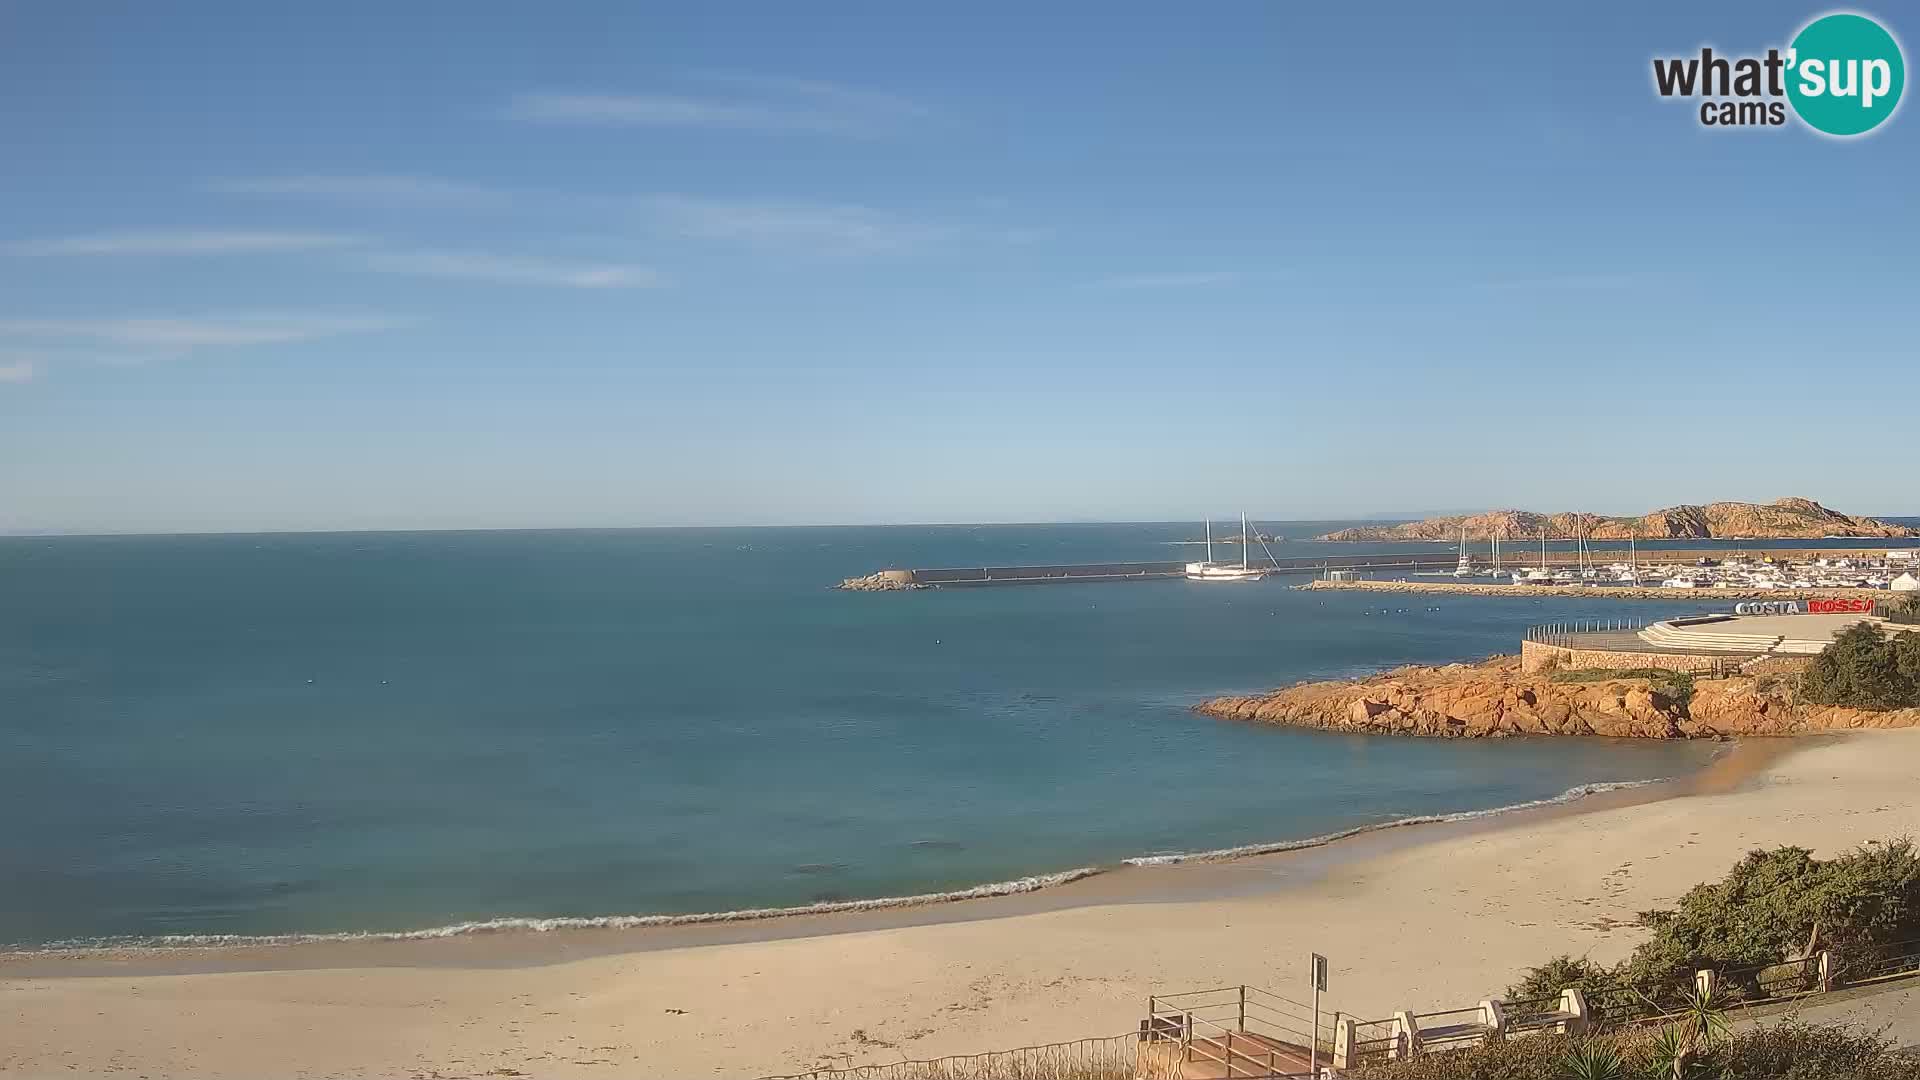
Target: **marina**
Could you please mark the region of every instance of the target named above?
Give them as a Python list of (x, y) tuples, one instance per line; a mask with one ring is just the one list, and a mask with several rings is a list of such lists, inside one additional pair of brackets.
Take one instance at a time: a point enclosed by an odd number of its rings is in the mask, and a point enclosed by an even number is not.
[(1539, 553), (1528, 553), (1522, 562), (1502, 562), (1497, 542), (1482, 557), (1467, 548), (1297, 557), (1254, 556), (1243, 541), (1241, 561), (1224, 564), (1214, 561), (1210, 533), (1206, 561), (1141, 561), (889, 569), (841, 583), (841, 589), (870, 590), (1109, 581), (1192, 580), (1255, 580), (1272, 575), (1315, 575), (1335, 583), (1368, 584), (1367, 575), (1393, 574), (1526, 587), (1619, 587), (1667, 590), (1724, 590), (1759, 593), (1817, 590), (1874, 590), (1900, 592), (1920, 589), (1920, 554), (1902, 549), (1768, 549), (1703, 553), (1699, 550), (1647, 549), (1635, 543), (1624, 549), (1601, 550), (1575, 538), (1572, 550), (1550, 550), (1545, 540)]

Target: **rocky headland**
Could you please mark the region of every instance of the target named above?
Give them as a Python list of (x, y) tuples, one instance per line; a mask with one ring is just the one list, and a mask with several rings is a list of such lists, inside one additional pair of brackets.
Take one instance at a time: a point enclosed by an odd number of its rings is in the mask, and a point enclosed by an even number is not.
[(1476, 663), (1403, 667), (1361, 679), (1303, 683), (1264, 694), (1213, 698), (1194, 707), (1196, 712), (1220, 718), (1355, 733), (1464, 738), (1528, 735), (1570, 735), (1670, 739), (1789, 735), (1871, 728), (1920, 727), (1920, 709), (1871, 711), (1798, 702), (1796, 661), (1769, 661), (1774, 670), (1721, 678), (1678, 679), (1671, 676), (1619, 676), (1598, 672), (1522, 673), (1518, 657), (1503, 656)]
[(1402, 524), (1350, 528), (1323, 535), (1319, 539), (1337, 541), (1456, 541), (1464, 527), (1470, 540), (1498, 537), (1504, 540), (1583, 537), (1593, 540), (1737, 538), (1741, 539), (1902, 538), (1920, 537), (1920, 530), (1876, 519), (1842, 514), (1805, 498), (1787, 498), (1764, 504), (1732, 502), (1674, 506), (1637, 517), (1617, 517), (1578, 512), (1545, 514), (1509, 509), (1473, 515), (1436, 517)]

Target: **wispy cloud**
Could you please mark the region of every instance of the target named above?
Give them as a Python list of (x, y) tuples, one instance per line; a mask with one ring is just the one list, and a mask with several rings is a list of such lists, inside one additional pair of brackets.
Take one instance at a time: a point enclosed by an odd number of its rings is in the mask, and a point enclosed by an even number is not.
[(31, 381), (37, 376), (39, 369), (36, 361), (0, 355), (0, 383), (20, 384)]
[(944, 227), (908, 220), (870, 207), (846, 204), (729, 200), (670, 195), (646, 197), (641, 204), (664, 220), (668, 226), (689, 236), (753, 244), (804, 248), (817, 254), (874, 254), (901, 250), (920, 244), (952, 231)]
[(508, 116), (528, 122), (565, 125), (694, 128), (860, 136), (880, 134), (926, 111), (916, 104), (894, 95), (812, 80), (792, 79), (708, 71), (695, 78), (731, 91), (724, 95), (657, 92), (630, 93), (542, 91), (519, 94), (509, 103)]
[(500, 208), (511, 200), (507, 193), (491, 188), (428, 177), (403, 175), (304, 174), (215, 180), (204, 185), (206, 190), (222, 193), (309, 198), (393, 207), (477, 210)]
[(404, 320), (380, 316), (257, 313), (244, 315), (187, 317), (52, 319), (0, 319), (0, 335), (62, 342), (99, 343), (137, 349), (188, 349), (297, 343), (350, 334), (374, 332), (404, 325)]
[(1117, 275), (1098, 279), (1091, 283), (1093, 288), (1115, 290), (1150, 290), (1199, 288), (1229, 284), (1240, 281), (1243, 275), (1230, 271), (1189, 271)]
[(174, 231), (122, 231), (23, 241), (0, 246), (0, 252), (18, 256), (187, 256), (309, 251), (350, 247), (366, 242), (360, 237), (328, 233), (213, 230), (178, 230)]
[(379, 272), (521, 284), (591, 289), (655, 287), (665, 284), (664, 276), (651, 268), (624, 264), (595, 264), (560, 262), (546, 259), (467, 252), (414, 251), (373, 253), (366, 258), (365, 267)]

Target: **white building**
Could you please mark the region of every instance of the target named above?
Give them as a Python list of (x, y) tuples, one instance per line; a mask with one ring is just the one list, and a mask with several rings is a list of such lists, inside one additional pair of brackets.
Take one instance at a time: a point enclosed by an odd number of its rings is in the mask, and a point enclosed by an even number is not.
[(1889, 587), (1894, 591), (1907, 592), (1920, 591), (1920, 580), (1913, 572), (1906, 572), (1892, 580)]

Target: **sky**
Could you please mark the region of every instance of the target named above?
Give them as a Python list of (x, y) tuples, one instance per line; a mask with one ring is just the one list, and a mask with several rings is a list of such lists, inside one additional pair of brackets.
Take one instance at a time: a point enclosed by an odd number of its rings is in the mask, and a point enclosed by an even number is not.
[[(0, 1), (0, 531), (172, 531), (1182, 519), (1246, 511), (1268, 521), (1491, 506), (1629, 513), (1682, 502), (1806, 495), (1851, 513), (1920, 513), (1914, 486), (1920, 119), (1909, 105), (1869, 137), (1837, 141), (1798, 127), (1718, 131), (1652, 89), (1652, 56), (1779, 47), (1823, 8), (1769, 3), (1604, 5), (1004, 4), (70, 4)], [(1920, 14), (1877, 11), (1895, 34), (1920, 34)]]

